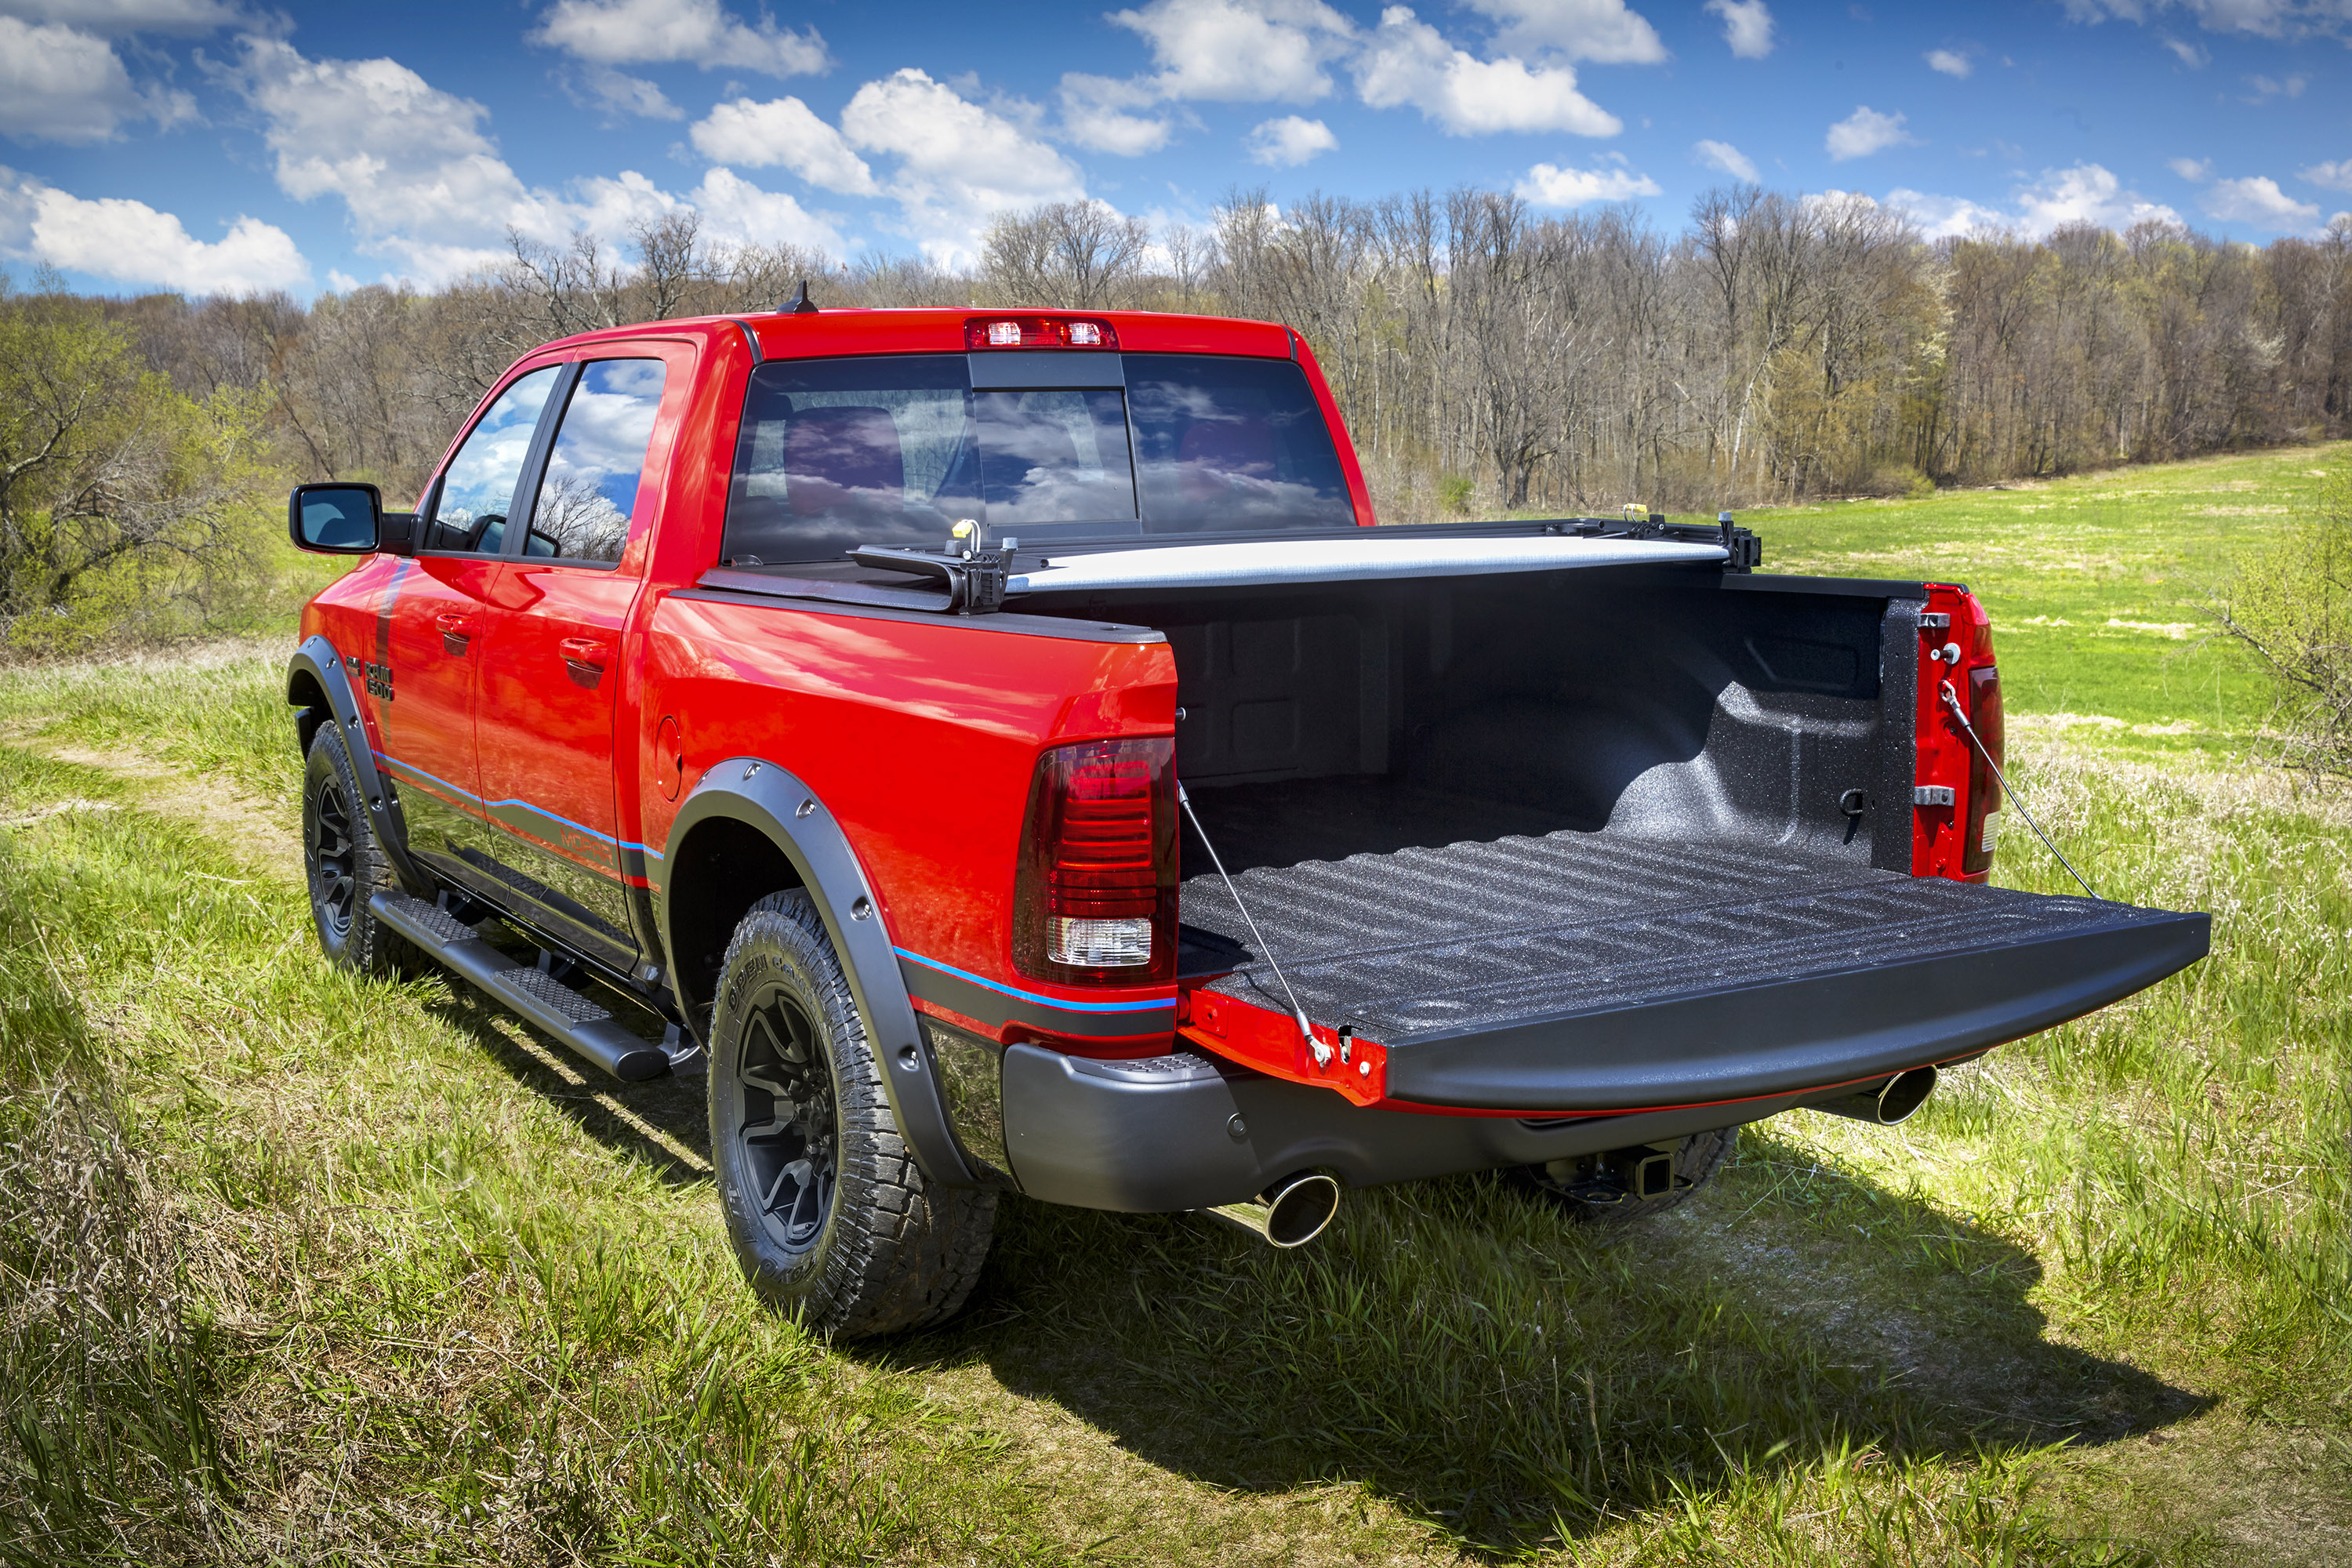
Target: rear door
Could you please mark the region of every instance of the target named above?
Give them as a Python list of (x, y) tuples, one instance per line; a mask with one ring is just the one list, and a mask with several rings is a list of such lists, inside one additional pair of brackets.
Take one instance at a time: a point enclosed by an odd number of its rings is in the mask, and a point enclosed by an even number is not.
[(616, 969), (633, 963), (642, 950), (627, 889), (644, 884), (643, 847), (624, 840), (614, 762), (624, 635), (642, 579), (669, 442), (666, 438), (691, 385), (692, 352), (681, 344), (622, 345), (569, 369), (531, 504), (518, 514), (513, 550), (487, 605), (478, 733), (482, 806), (495, 831), (488, 847), (503, 900)]
[(476, 772), (475, 685), (491, 595), (505, 566), (508, 524), (541, 438), (544, 416), (563, 368), (548, 365), (525, 371), (498, 393), (467, 435), (426, 499), (416, 555), (397, 564), (376, 605), (376, 693), (381, 762), (396, 784), (409, 848), (437, 870), (462, 879), (470, 857), (478, 857), (486, 837)]

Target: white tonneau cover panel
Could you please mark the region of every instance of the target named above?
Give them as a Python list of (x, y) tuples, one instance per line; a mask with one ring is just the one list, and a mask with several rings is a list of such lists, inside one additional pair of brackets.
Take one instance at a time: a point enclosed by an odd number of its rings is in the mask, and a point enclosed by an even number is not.
[(1065, 591), (1290, 583), (1309, 583), (1486, 574), (1614, 565), (1724, 561), (1727, 552), (1718, 545), (1668, 541), (1545, 536), (1384, 539), (1369, 529), (1361, 539), (1271, 541), (1146, 547), (1074, 555), (1008, 580), (1009, 595)]

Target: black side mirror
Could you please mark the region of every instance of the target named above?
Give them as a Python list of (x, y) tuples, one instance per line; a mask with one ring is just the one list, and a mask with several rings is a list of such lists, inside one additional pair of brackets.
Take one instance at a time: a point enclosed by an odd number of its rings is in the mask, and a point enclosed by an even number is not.
[(384, 531), (380, 493), (373, 484), (338, 482), (296, 486), (289, 500), (289, 537), (298, 548), (313, 552), (335, 554), (362, 554), (377, 551)]

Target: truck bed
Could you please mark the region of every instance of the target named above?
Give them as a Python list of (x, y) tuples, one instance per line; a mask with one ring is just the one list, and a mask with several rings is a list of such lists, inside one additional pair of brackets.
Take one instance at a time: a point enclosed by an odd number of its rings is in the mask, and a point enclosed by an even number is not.
[[(1927, 879), (1748, 839), (1706, 841), (1559, 828), (1436, 844), (1423, 828), (1463, 825), (1463, 803), (1397, 790), (1358, 799), (1358, 816), (1382, 825), (1381, 851), (1266, 865), (1255, 846), (1298, 842), (1293, 814), (1349, 832), (1327, 803), (1294, 788), (1254, 802), (1224, 801), (1213, 826), (1251, 913), (1311, 1017), (1388, 1046), (1390, 1098), (1439, 1106), (1560, 1113), (1732, 1100), (1847, 1082), (1966, 1054), (2047, 1027), (2140, 989), (2206, 952), (2210, 918)], [(1181, 905), (1183, 923), (1249, 947), (1252, 934), (1223, 885), (1188, 859)], [(1251, 960), (1207, 987), (1287, 1012), (1271, 970)]]

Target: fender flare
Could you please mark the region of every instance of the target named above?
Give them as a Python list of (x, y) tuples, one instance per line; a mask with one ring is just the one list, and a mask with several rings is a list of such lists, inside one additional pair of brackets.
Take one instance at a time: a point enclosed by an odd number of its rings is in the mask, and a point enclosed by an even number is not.
[(289, 701), (295, 675), (309, 673), (327, 695), (334, 721), (341, 727), (375, 835), (401, 883), (410, 893), (430, 900), (436, 884), (419, 871), (407, 854), (404, 827), (396, 799), (381, 773), (342, 661), (331, 642), (321, 634), (305, 639), (289, 661), (288, 671)]
[[(727, 817), (757, 829), (784, 854), (815, 904), (846, 977), (898, 1126), (925, 1178), (943, 1187), (967, 1187), (985, 1184), (967, 1163), (950, 1131), (942, 1088), (870, 884), (842, 828), (816, 795), (787, 769), (763, 759), (739, 756), (717, 763), (705, 771), (674, 817), (665, 847), (665, 865), (677, 868), (685, 838), (698, 823)], [(663, 952), (674, 954), (669, 879), (664, 879), (656, 914)]]

